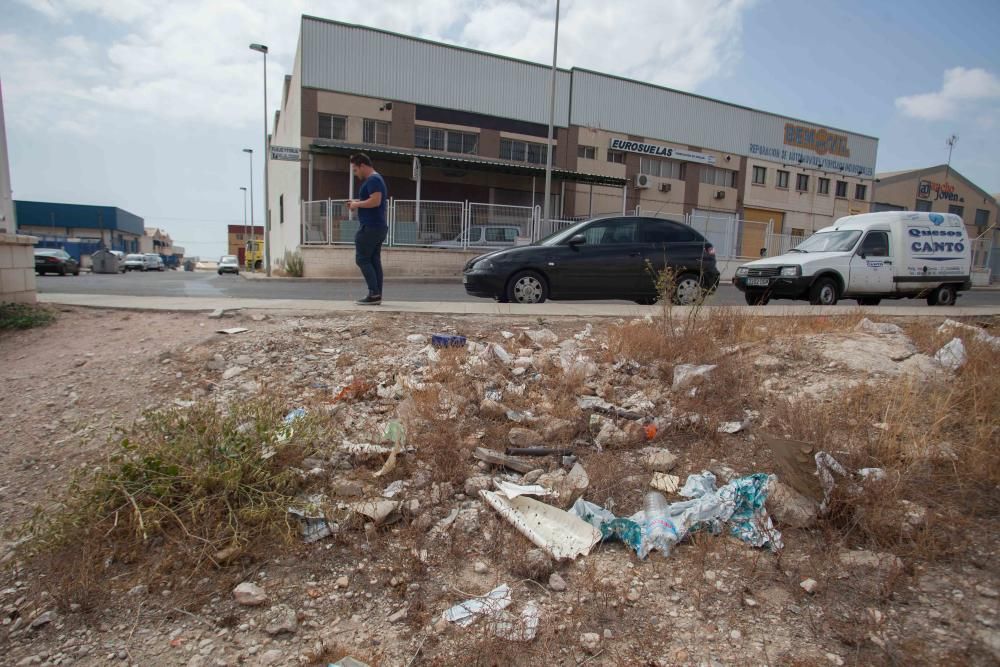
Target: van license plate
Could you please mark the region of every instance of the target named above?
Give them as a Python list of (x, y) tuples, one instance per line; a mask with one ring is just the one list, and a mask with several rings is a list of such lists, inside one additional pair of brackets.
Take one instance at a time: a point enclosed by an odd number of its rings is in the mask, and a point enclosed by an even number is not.
[(770, 282), (768, 278), (747, 278), (747, 286), (765, 287), (769, 286), (769, 282)]

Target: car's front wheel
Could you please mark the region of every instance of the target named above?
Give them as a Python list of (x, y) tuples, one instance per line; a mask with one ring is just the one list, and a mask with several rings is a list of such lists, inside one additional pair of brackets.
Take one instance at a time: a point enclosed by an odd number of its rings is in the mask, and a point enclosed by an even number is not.
[(545, 302), (548, 297), (548, 287), (545, 278), (533, 271), (523, 271), (514, 275), (508, 283), (506, 293), (506, 297), (509, 302), (524, 304), (539, 304)]
[(677, 278), (674, 290), (673, 302), (678, 305), (693, 305), (702, 301), (705, 295), (698, 276), (692, 273), (686, 273), (681, 275)]

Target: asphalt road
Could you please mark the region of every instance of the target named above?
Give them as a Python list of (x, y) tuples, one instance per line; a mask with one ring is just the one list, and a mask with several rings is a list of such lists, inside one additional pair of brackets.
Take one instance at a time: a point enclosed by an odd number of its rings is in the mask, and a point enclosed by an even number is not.
[[(301, 281), (285, 280), (248, 280), (230, 273), (220, 276), (213, 272), (166, 271), (162, 272), (115, 274), (95, 274), (83, 273), (79, 276), (37, 276), (39, 293), (103, 294), (133, 296), (262, 298), (268, 299), (354, 300), (367, 293), (362, 280)], [(386, 280), (385, 299), (418, 302), (433, 301), (479, 301), (474, 297), (469, 297), (458, 279), (429, 283), (390, 278)], [(1000, 290), (975, 290), (960, 294), (958, 306), (1000, 305)], [(723, 285), (709, 300), (709, 305), (743, 305), (744, 301), (741, 293), (730, 285)], [(884, 300), (883, 306), (912, 306), (921, 303), (913, 300)], [(632, 303), (624, 301), (595, 301), (589, 303)]]

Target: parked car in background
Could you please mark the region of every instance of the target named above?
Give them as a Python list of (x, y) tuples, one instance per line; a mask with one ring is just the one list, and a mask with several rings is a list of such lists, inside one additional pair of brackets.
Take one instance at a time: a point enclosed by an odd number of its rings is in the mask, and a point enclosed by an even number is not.
[(147, 253), (143, 255), (146, 261), (146, 270), (165, 271), (165, 265), (161, 256), (155, 253)]
[(59, 249), (35, 249), (34, 253), (35, 259), (35, 271), (40, 275), (51, 273), (62, 275), (72, 274), (78, 276), (80, 272), (80, 265), (73, 257), (63, 250)]
[[(531, 245), (505, 249), (477, 257), (464, 266), (463, 279), (468, 295), (493, 298), (502, 302), (541, 303), (548, 299), (622, 299), (644, 304), (654, 304), (665, 290), (676, 304), (693, 304), (717, 287), (720, 275), (716, 265), (715, 249), (701, 234), (688, 225), (667, 219), (632, 216), (601, 218), (580, 222)], [(669, 285), (661, 284), (660, 276), (670, 276)]]
[(145, 271), (147, 263), (143, 254), (127, 254), (123, 263), (125, 271)]
[(433, 242), (432, 247), (456, 248), (469, 247), (507, 247), (514, 246), (517, 238), (520, 234), (520, 227), (516, 225), (474, 225), (453, 240)]
[(218, 274), (229, 273), (239, 274), (239, 260), (237, 256), (231, 255), (220, 257), (218, 268)]

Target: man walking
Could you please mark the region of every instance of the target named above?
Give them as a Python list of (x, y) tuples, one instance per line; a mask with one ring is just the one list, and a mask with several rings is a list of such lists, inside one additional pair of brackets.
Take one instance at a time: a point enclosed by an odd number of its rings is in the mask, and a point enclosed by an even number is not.
[(356, 262), (362, 273), (367, 284), (368, 295), (355, 303), (361, 305), (380, 305), (382, 300), (383, 274), (381, 259), (381, 248), (387, 236), (388, 228), (386, 215), (388, 194), (386, 185), (381, 175), (374, 170), (371, 159), (365, 154), (360, 153), (350, 157), (351, 168), (354, 177), (362, 181), (358, 200), (351, 200), (348, 205), (351, 210), (357, 210), (360, 226), (355, 238)]

